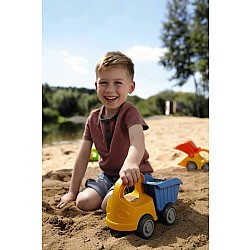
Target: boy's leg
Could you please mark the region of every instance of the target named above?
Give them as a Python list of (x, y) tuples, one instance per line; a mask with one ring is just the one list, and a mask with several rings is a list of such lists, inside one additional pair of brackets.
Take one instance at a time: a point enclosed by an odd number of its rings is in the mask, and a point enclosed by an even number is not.
[(76, 201), (76, 206), (80, 209), (86, 211), (95, 210), (100, 208), (101, 207), (102, 199), (100, 195), (97, 191), (92, 188), (87, 188), (78, 194)]
[(100, 173), (102, 174), (99, 174), (97, 180), (91, 179), (86, 180), (85, 185), (86, 189), (83, 192), (79, 193), (77, 199), (76, 204), (80, 209), (85, 210), (93, 210), (101, 208), (105, 214), (106, 210), (106, 207), (108, 199), (112, 194), (115, 182), (116, 182), (119, 177), (120, 176), (110, 177), (106, 176), (104, 173)]
[(101, 208), (104, 214), (105, 212), (106, 214), (106, 208), (108, 200), (111, 196), (113, 192), (113, 190), (112, 190), (110, 191), (109, 191), (103, 200), (101, 204)]

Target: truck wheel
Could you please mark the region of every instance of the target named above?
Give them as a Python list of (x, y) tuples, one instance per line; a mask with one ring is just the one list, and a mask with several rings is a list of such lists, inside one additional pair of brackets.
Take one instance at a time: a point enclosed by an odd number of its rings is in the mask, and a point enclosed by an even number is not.
[(163, 223), (167, 225), (171, 225), (174, 224), (176, 217), (176, 211), (172, 204), (170, 203), (171, 204), (167, 204), (161, 214), (161, 219)]
[(188, 171), (192, 170), (196, 170), (197, 168), (197, 166), (195, 162), (189, 161), (187, 164), (187, 169)]
[(209, 171), (209, 163), (205, 163), (202, 168), (204, 171)]
[(142, 216), (138, 224), (137, 230), (136, 230), (135, 234), (140, 237), (144, 239), (147, 239), (151, 237), (154, 231), (154, 221), (152, 216), (148, 214)]

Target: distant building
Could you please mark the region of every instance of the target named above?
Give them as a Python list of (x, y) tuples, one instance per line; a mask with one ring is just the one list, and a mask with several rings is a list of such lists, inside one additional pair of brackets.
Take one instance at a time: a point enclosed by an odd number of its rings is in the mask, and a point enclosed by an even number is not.
[(178, 113), (182, 113), (182, 111), (184, 107), (184, 106), (183, 102), (177, 101), (171, 101), (167, 100), (165, 103), (165, 115), (175, 114)]

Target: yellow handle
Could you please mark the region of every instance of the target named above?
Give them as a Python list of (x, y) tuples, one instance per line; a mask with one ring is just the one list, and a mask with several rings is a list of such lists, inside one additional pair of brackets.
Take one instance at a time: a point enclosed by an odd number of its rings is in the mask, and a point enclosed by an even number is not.
[(210, 152), (208, 151), (210, 150), (206, 149), (201, 148), (199, 151), (199, 152), (204, 151), (208, 153)]
[[(117, 197), (124, 198), (124, 191), (127, 186), (124, 184), (121, 178), (119, 178), (116, 183), (114, 187), (113, 195)], [(143, 183), (145, 179), (143, 174), (141, 172), (140, 174), (140, 180), (133, 186), (135, 186), (135, 190), (140, 194), (142, 193), (142, 183)]]

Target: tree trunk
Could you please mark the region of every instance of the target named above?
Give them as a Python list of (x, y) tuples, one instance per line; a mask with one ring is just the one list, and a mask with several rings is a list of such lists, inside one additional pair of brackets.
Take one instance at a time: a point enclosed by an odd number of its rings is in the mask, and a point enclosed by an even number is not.
[(194, 75), (193, 75), (195, 87), (195, 106), (196, 116), (199, 117), (200, 117), (200, 105), (199, 90), (197, 80), (196, 80)]

